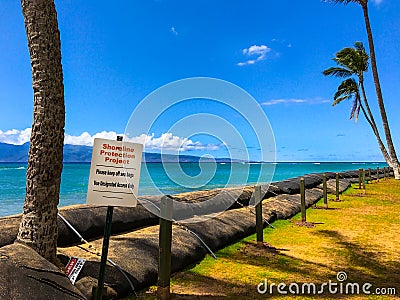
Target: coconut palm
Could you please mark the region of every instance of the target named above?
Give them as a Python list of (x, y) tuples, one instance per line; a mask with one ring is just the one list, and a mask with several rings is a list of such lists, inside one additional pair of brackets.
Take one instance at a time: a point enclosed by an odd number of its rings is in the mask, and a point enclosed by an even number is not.
[(339, 86), (334, 96), (334, 101), (331, 106), (334, 106), (338, 104), (344, 100), (353, 100), (350, 116), (350, 120), (351, 119), (355, 118), (357, 120), (359, 115), (360, 109), (362, 105), (361, 103), (361, 99), (358, 86), (356, 82), (353, 78), (349, 78), (345, 80), (339, 85)]
[[(354, 78), (348, 78), (341, 83), (338, 88), (334, 96), (334, 101), (332, 105), (333, 107), (344, 100), (353, 100), (350, 116), (350, 119), (356, 118), (355, 119), (357, 122), (360, 110), (360, 108), (368, 122), (373, 129), (374, 125), (370, 118), (369, 119), (368, 113), (365, 109), (362, 103), (359, 89), (359, 85)], [(387, 151), (385, 146), (380, 138), (379, 133), (376, 135), (380, 149), (387, 163), (390, 165), (391, 161), (390, 162), (390, 157)]]
[(362, 7), (366, 29), (368, 40), (370, 54), (371, 60), (371, 66), (377, 98), (385, 135), (390, 157), (392, 162), (391, 166), (393, 167), (394, 173), (396, 179), (400, 179), (400, 166), (395, 149), (392, 139), (389, 125), (386, 112), (381, 89), (377, 66), (375, 52), (373, 37), (369, 18), (368, 7), (368, 0), (330, 0), (328, 2), (341, 3), (346, 5), (350, 3), (354, 3), (358, 4)]
[(17, 240), (28, 245), (51, 262), (56, 262), (57, 220), (57, 207), (59, 200), (60, 181), (62, 168), (65, 113), (63, 75), (61, 61), (61, 49), (56, 10), (54, 0), (21, 0), (22, 9), (31, 61), (32, 81), (34, 96), (34, 110), (27, 173), (26, 194), (23, 213), (18, 234)]
[[(392, 162), (385, 146), (381, 139), (376, 123), (367, 99), (364, 84), (364, 74), (368, 69), (368, 62), (369, 58), (361, 41), (354, 43), (354, 48), (345, 48), (336, 53), (334, 60), (338, 66), (329, 68), (323, 71), (323, 74), (327, 76), (333, 76), (343, 78), (347, 78), (356, 75), (358, 79), (358, 85), (354, 79), (351, 81), (345, 81), (339, 86), (334, 98), (334, 105), (349, 97), (341, 98), (344, 95), (350, 95), (345, 93), (346, 92), (351, 91), (351, 95), (355, 94), (354, 98), (358, 101), (354, 101), (351, 112), (351, 119), (355, 116), (357, 121), (360, 108), (361, 108), (366, 119), (370, 125), (377, 139), (382, 154), (389, 166), (392, 166)], [(359, 86), (362, 92), (364, 105), (361, 105), (361, 96), (360, 98)]]

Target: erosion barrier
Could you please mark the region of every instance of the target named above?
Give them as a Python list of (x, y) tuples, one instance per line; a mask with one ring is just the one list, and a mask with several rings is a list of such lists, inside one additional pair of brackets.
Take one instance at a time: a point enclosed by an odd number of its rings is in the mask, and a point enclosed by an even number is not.
[[(198, 235), (214, 251), (220, 249), (255, 232), (255, 218), (246, 206), (249, 202), (255, 186), (247, 186), (243, 188), (230, 188), (207, 191), (199, 191), (174, 195), (176, 199), (197, 204), (198, 211), (210, 211), (210, 204), (217, 210), (221, 203), (209, 203), (223, 201), (234, 196), (239, 202), (232, 205), (229, 210), (203, 222), (185, 224), (186, 228), (178, 224), (173, 225), (172, 254), (172, 271), (176, 272), (202, 259), (208, 251), (197, 237), (186, 230), (187, 228)], [(158, 258), (158, 218), (141, 205), (135, 208), (115, 208), (112, 228), (114, 233), (110, 241), (109, 258), (120, 266), (125, 275), (112, 265), (107, 265), (105, 282), (116, 298), (124, 297), (133, 292), (129, 280), (137, 290), (155, 283), (157, 279)], [(59, 218), (58, 255), (65, 266), (70, 256), (85, 258), (86, 262), (71, 293), (72, 297), (91, 296), (92, 287), (97, 285), (96, 277), (98, 276), (100, 260), (96, 250), (101, 248), (106, 208), (83, 205), (77, 205), (70, 207), (61, 208), (60, 212), (91, 245), (80, 245), (75, 233)], [(300, 212), (300, 177), (273, 183), (269, 186), (262, 186), (263, 191), (267, 190), (262, 203), (263, 218), (270, 223), (277, 219), (287, 219)], [(322, 197), (322, 174), (310, 174), (304, 176), (306, 189), (306, 207), (311, 206)], [(0, 245), (6, 245), (14, 242), (18, 229), (20, 215), (0, 218)], [(340, 172), (340, 193), (348, 188), (351, 182), (358, 182), (358, 171)], [(336, 173), (326, 173), (328, 192), (334, 193), (336, 181)], [(155, 203), (159, 202), (161, 197), (143, 197), (143, 199)], [(376, 170), (372, 170), (372, 176), (377, 176)], [(43, 284), (49, 284), (42, 280), (37, 280)], [(76, 293), (77, 287), (81, 294)], [(10, 245), (3, 248), (17, 246)], [(19, 267), (24, 264), (18, 262)]]
[[(197, 215), (201, 215), (205, 212), (218, 212), (225, 207), (237, 199), (230, 208), (235, 209), (248, 204), (255, 186), (228, 188), (198, 191), (173, 195), (177, 203), (174, 211), (182, 217)], [(68, 220), (84, 238), (88, 240), (102, 237), (105, 224), (106, 207), (90, 205), (73, 205), (71, 206), (63, 207), (59, 209), (60, 214)], [(145, 204), (146, 209), (140, 202), (136, 208), (119, 207), (115, 207), (113, 217), (112, 234), (116, 234), (127, 231), (134, 230), (141, 227), (158, 224), (158, 217), (150, 212), (154, 207)], [(21, 215), (15, 215), (6, 217), (0, 218), (0, 247), (12, 243), (15, 239), (18, 231)], [(263, 199), (265, 199), (282, 194), (296, 194), (300, 192), (299, 177), (286, 180), (271, 183)], [(58, 221), (58, 246), (65, 246), (80, 243), (80, 240), (72, 230), (59, 218)], [(322, 174), (309, 174), (304, 176), (306, 189), (317, 187), (322, 183)], [(358, 171), (340, 172), (341, 179), (353, 179), (353, 182), (358, 182)], [(158, 205), (162, 196), (141, 196), (141, 203), (149, 202)], [(326, 173), (328, 179), (335, 179), (335, 173)], [(185, 205), (183, 205), (187, 202), (196, 203), (189, 208)], [(376, 176), (376, 170), (372, 170), (373, 176)], [(214, 198), (213, 201), (206, 201), (212, 198)], [(184, 212), (185, 209), (189, 211)]]

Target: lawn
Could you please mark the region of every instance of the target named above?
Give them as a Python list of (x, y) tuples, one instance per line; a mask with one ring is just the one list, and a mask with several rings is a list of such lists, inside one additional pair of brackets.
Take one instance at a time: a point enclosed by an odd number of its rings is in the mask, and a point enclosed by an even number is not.
[[(268, 298), (311, 299), (321, 298), (384, 299), (395, 299), (393, 295), (387, 296), (377, 295), (378, 292), (394, 293), (393, 287), (400, 294), (400, 248), (398, 243), (400, 234), (400, 181), (390, 179), (368, 184), (365, 191), (354, 185), (341, 196), (341, 202), (332, 202), (335, 196), (329, 196), (329, 210), (311, 208), (307, 210), (307, 221), (315, 226), (299, 226), (300, 215), (296, 215), (292, 220), (280, 220), (273, 223), (276, 229), (266, 228), (264, 232), (264, 241), (268, 243), (263, 249), (256, 246), (254, 234), (217, 252), (217, 261), (209, 255), (202, 261), (174, 275), (171, 281), (172, 299), (264, 299)], [(139, 299), (156, 299), (156, 287), (152, 286), (147, 290), (139, 292)], [(303, 284), (315, 283), (317, 293), (323, 287), (323, 293), (313, 296), (312, 286)], [(352, 290), (356, 291), (357, 283), (360, 288), (360, 295), (352, 295)], [(339, 271), (341, 276), (347, 276), (346, 280), (341, 281), (337, 278)], [(288, 292), (285, 296), (276, 289), (279, 283), (282, 292)], [(296, 292), (297, 285), (300, 292), (295, 296), (290, 292)], [(267, 292), (261, 295), (257, 290), (258, 284), (260, 290)], [(362, 287), (371, 294), (363, 294)], [(331, 293), (328, 285), (331, 280)], [(322, 208), (321, 200), (317, 205)], [(265, 281), (268, 285), (266, 290)]]

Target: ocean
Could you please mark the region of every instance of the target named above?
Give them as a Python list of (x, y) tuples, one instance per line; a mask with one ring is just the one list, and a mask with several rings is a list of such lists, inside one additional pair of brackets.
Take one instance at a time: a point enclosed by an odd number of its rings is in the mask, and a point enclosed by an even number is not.
[[(205, 163), (202, 168), (196, 163), (168, 163), (164, 165), (160, 163), (152, 163), (142, 164), (142, 168), (139, 189), (139, 195), (173, 194), (195, 190), (247, 184), (261, 183), (269, 180), (278, 181), (310, 173), (333, 172), (347, 171), (362, 168), (382, 168), (388, 166), (384, 163), (358, 162), (354, 163), (346, 162), (339, 163), (331, 162), (314, 163), (310, 162), (286, 163), (265, 164), (223, 163), (213, 164)], [(23, 203), (25, 195), (25, 178), (27, 165), (22, 163), (0, 163), (0, 216), (4, 216), (21, 213), (23, 208)], [(65, 206), (75, 204), (83, 204), (86, 200), (87, 186), (89, 174), (90, 164), (84, 163), (70, 164), (64, 164), (63, 170), (59, 206)]]

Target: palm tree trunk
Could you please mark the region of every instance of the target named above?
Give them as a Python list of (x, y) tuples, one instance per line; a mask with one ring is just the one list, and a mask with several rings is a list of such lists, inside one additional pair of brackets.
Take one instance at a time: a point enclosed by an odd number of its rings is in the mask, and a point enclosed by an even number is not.
[(60, 34), (58, 29), (57, 14), (53, 0), (21, 0), (32, 70), (32, 82), (34, 94), (34, 111), (28, 162), (26, 193), (23, 214), (18, 234), (17, 241), (27, 244), (51, 262), (56, 262), (57, 220), (57, 207), (59, 200), (59, 195), (62, 166), (65, 114), (63, 77), (61, 61), (61, 51)]
[(381, 139), (378, 131), (377, 130), (376, 125), (374, 125), (372, 121), (369, 117), (363, 105), (361, 103), (361, 108), (366, 119), (370, 125), (373, 130), (378, 142), (379, 147), (386, 162), (391, 168), (392, 166), (392, 164), (391, 159), (388, 153), (386, 148)]
[(371, 62), (371, 66), (373, 75), (377, 98), (382, 120), (386, 139), (389, 152), (391, 158), (392, 166), (394, 170), (395, 178), (400, 180), (400, 166), (393, 143), (392, 139), (389, 125), (384, 104), (383, 99), (377, 68), (376, 61), (372, 32), (370, 24), (368, 10), (367, 1), (364, 2), (366, 3), (362, 2), (361, 5), (363, 10), (367, 33), (370, 53)]
[(391, 160), (391, 159), (384, 144), (381, 139), (378, 129), (371, 110), (368, 103), (364, 86), (363, 80), (361, 78), (360, 80), (360, 84), (363, 97), (363, 101), (367, 110), (367, 113), (365, 110), (363, 106), (361, 106), (362, 109), (364, 114), (374, 133), (377, 139), (379, 147), (386, 162), (390, 167), (393, 167)]

